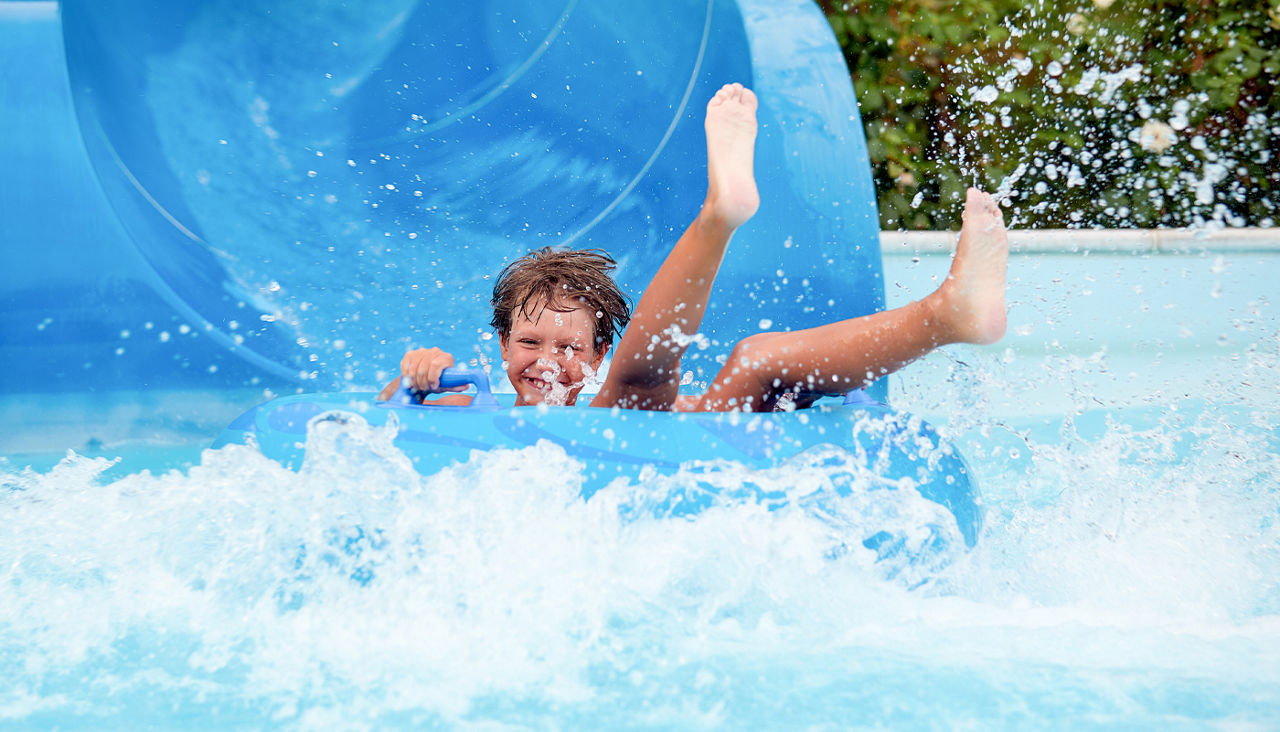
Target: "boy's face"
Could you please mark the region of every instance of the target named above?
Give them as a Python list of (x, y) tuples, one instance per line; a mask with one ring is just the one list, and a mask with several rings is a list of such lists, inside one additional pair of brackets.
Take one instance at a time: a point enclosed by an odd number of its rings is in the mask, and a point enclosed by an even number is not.
[(500, 346), (508, 377), (517, 392), (517, 406), (545, 403), (552, 405), (572, 405), (588, 379), (594, 376), (608, 348), (595, 348), (594, 318), (583, 306), (560, 301), (554, 309), (539, 305), (514, 313), (509, 336)]

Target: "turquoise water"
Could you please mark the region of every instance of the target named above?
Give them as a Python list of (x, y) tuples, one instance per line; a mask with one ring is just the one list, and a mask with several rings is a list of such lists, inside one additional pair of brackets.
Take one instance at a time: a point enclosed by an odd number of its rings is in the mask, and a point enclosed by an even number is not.
[[(0, 531), (0, 725), (31, 728), (222, 727), (379, 728), (451, 723), (500, 726), (722, 726), (1086, 728), (1280, 727), (1280, 318), (1274, 300), (1280, 255), (1223, 252), (1197, 255), (1017, 255), (1011, 264), (1010, 333), (997, 347), (946, 349), (894, 377), (892, 401), (947, 428), (978, 474), (988, 518), (977, 547), (920, 577), (902, 577), (864, 553), (832, 554), (833, 524), (800, 511), (771, 511), (749, 502), (727, 503), (690, 520), (618, 520), (616, 505), (632, 490), (677, 490), (681, 483), (622, 488), (585, 503), (576, 497), (577, 466), (553, 446), (479, 456), (434, 476), (418, 476), (385, 440), (357, 431), (308, 447), (315, 459), (293, 474), (243, 448), (203, 451), (218, 429), (263, 394), (130, 394), (88, 403), (63, 394), (45, 408), (30, 400), (6, 399), (3, 482)], [(924, 294), (947, 263), (937, 257), (886, 259), (890, 305)], [(825, 476), (780, 470), (740, 478), (783, 489)]]

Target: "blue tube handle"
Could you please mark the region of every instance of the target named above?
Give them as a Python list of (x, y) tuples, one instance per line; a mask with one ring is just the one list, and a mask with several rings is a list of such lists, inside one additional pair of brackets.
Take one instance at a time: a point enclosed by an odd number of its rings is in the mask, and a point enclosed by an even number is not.
[(865, 389), (858, 388), (847, 392), (843, 402), (843, 406), (861, 406), (877, 405), (882, 404), (866, 393)]
[(492, 392), (488, 376), (483, 370), (460, 367), (450, 367), (442, 371), (438, 390), (424, 391), (411, 388), (407, 377), (401, 379), (400, 387), (385, 403), (392, 406), (406, 406), (413, 407), (430, 406), (421, 404), (421, 394), (438, 393), (461, 386), (474, 385), (477, 391), (469, 406), (460, 408), (495, 408), (500, 406)]

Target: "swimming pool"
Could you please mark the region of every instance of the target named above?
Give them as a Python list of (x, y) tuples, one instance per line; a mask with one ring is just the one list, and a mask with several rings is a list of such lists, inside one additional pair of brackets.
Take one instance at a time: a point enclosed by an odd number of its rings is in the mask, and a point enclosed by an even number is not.
[[(832, 527), (798, 512), (769, 512), (750, 502), (724, 505), (693, 520), (618, 521), (617, 496), (577, 500), (573, 461), (550, 447), (482, 456), (435, 477), (419, 478), (374, 438), (353, 433), (297, 475), (237, 448), (197, 454), (209, 425), (251, 395), (200, 399), (203, 418), (182, 410), (183, 399), (150, 403), (143, 419), (174, 444), (169, 455), (134, 443), (61, 446), (126, 459), (106, 477), (107, 459), (72, 458), (51, 469), (21, 470), (12, 457), (4, 472), (1, 718), (19, 726), (215, 726), (376, 727), (452, 723), (678, 726), (728, 725), (1086, 727), (1275, 726), (1280, 717), (1280, 368), (1280, 320), (1270, 285), (1280, 273), (1280, 254), (1208, 252), (1188, 255), (1020, 255), (1011, 262), (1010, 334), (1000, 346), (937, 353), (895, 377), (894, 404), (946, 425), (979, 475), (989, 513), (979, 545), (913, 591), (862, 555), (828, 556)], [(922, 293), (946, 264), (940, 255), (886, 258), (890, 302)], [(4, 418), (57, 441), (55, 427), (9, 405)], [(780, 488), (806, 478), (780, 473), (741, 478)], [(189, 462), (193, 465), (167, 472), (139, 470)]]
[[(631, 3), (627, 24), (585, 2), (460, 3), (458, 16), (437, 17), (431, 4), (393, 1), (319, 9), (222, 3), (0, 2), (0, 19), (32, 34), (0, 33), (5, 70), (28, 64), (0, 88), (59, 92), (0, 106), (0, 151), (19, 161), (0, 178), (0, 240), (46, 242), (4, 261), (0, 417), (0, 725), (24, 728), (376, 728), (460, 724), (495, 726), (1280, 727), (1280, 320), (1274, 300), (1280, 253), (1204, 242), (1180, 254), (1118, 251), (1095, 232), (1071, 232), (1078, 254), (1028, 249), (1011, 261), (1010, 334), (998, 347), (946, 349), (892, 378), (891, 402), (946, 428), (978, 474), (988, 518), (976, 548), (922, 568), (897, 566), (841, 544), (865, 516), (768, 509), (753, 500), (727, 500), (692, 519), (618, 518), (628, 503), (690, 488), (692, 472), (578, 498), (579, 466), (552, 445), (488, 453), (429, 477), (416, 474), (383, 436), (354, 427), (312, 440), (313, 459), (294, 474), (242, 447), (206, 450), (215, 435), (245, 408), (321, 373), (339, 386), (369, 388), (410, 336), (442, 335), (473, 349), (482, 277), (439, 256), (448, 233), (486, 218), (482, 191), (524, 181), (539, 193), (492, 212), (502, 236), (469, 239), (460, 260), (497, 262), (555, 232), (580, 244), (637, 238), (633, 280), (700, 194), (700, 131), (687, 100), (740, 73), (773, 83), (758, 161), (775, 213), (735, 241), (730, 260), (791, 258), (755, 279), (764, 298), (724, 298), (708, 332), (738, 335), (827, 302), (855, 312), (877, 303), (880, 289), (855, 282), (823, 241), (849, 256), (866, 240), (867, 171), (838, 143), (862, 144), (851, 93), (828, 81), (848, 78), (821, 16), (805, 1)], [(890, 306), (929, 291), (946, 267), (945, 256), (887, 246), (883, 281)], [(791, 492), (842, 480), (821, 468), (724, 472), (722, 480)], [(454, 179), (419, 187), (410, 148), (434, 134)], [(422, 54), (479, 27), (486, 65)], [(300, 123), (309, 90), (342, 108), (317, 131)], [(10, 128), (52, 143), (55, 154), (31, 157)], [(622, 125), (598, 103), (605, 93), (632, 101)], [(875, 506), (910, 529), (918, 503)], [(795, 43), (796, 56), (750, 51), (761, 39)], [(384, 60), (441, 75), (369, 73)], [(455, 298), (429, 314), (419, 284)], [(455, 130), (439, 122), (461, 111), (485, 123)], [(356, 131), (349, 152), (327, 138), (344, 124)], [(423, 207), (408, 198), (417, 187), (434, 197)], [(419, 309), (404, 333), (403, 303)], [(306, 52), (271, 53), (290, 40)]]

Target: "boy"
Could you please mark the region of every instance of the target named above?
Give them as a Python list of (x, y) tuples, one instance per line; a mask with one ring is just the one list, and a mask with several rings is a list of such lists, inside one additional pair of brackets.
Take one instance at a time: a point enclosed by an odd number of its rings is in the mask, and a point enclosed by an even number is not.
[[(768, 411), (786, 394), (805, 407), (821, 395), (838, 394), (862, 387), (942, 345), (961, 342), (987, 344), (1001, 339), (1006, 325), (1004, 295), (1008, 245), (1002, 216), (992, 197), (975, 189), (968, 190), (959, 245), (948, 276), (936, 292), (904, 307), (800, 331), (753, 334), (738, 343), (704, 395), (679, 396), (680, 362), (690, 336), (698, 331), (713, 281), (733, 232), (754, 214), (760, 203), (753, 172), (757, 101), (754, 93), (738, 84), (723, 86), (708, 104), (706, 119), (709, 185), (705, 203), (646, 289), (619, 342), (608, 375), (590, 405), (657, 410), (704, 411)], [(508, 376), (517, 393), (517, 405), (572, 403), (600, 366), (616, 335), (628, 322), (627, 302), (609, 276), (614, 260), (596, 251), (554, 252), (544, 249), (515, 261), (503, 271), (494, 290), (494, 325)], [(436, 391), (442, 369), (454, 365), (452, 355), (433, 348), (410, 351), (401, 362), (401, 376), (379, 395), (386, 400), (405, 378), (414, 389)], [(470, 397), (448, 394), (441, 403), (468, 404)]]

